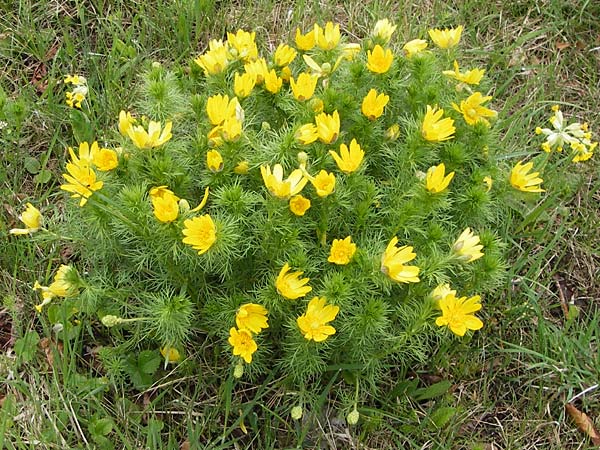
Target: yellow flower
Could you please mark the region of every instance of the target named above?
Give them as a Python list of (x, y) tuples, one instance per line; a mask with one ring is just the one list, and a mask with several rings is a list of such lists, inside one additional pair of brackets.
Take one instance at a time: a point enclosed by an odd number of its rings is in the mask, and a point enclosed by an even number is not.
[(490, 96), (484, 96), (479, 92), (475, 92), (465, 100), (461, 101), (460, 107), (454, 103), (451, 104), (455, 110), (463, 114), (465, 121), (470, 125), (474, 125), (480, 121), (489, 126), (489, 121), (485, 118), (490, 117), (497, 117), (497, 112), (481, 105), (493, 98)]
[(261, 166), (261, 174), (265, 185), (271, 194), (278, 198), (286, 199), (301, 192), (307, 182), (307, 181), (300, 169), (295, 169), (286, 180), (283, 180), (283, 167), (279, 164), (275, 164), (272, 173), (269, 165)]
[(175, 201), (178, 201), (180, 199), (166, 186), (159, 186), (151, 189), (149, 192), (151, 199), (168, 197), (170, 196), (175, 198)]
[(175, 348), (173, 347), (166, 347), (166, 346), (160, 348), (160, 352), (167, 362), (168, 363), (176, 363), (180, 361), (181, 359), (181, 355), (179, 351)]
[(211, 172), (219, 172), (223, 170), (223, 159), (220, 153), (216, 149), (208, 151), (206, 156), (207, 166)]
[(381, 271), (394, 281), (404, 283), (417, 282), (421, 281), (418, 276), (420, 271), (419, 267), (415, 266), (407, 266), (406, 263), (414, 259), (416, 255), (413, 251), (413, 247), (409, 246), (395, 247), (398, 242), (398, 238), (394, 236), (388, 245), (382, 257), (381, 264)]
[(351, 235), (342, 240), (340, 239), (334, 239), (330, 251), (330, 256), (328, 257), (328, 261), (335, 264), (340, 265), (344, 265), (348, 264), (354, 255), (356, 251), (356, 244), (351, 241)]
[(248, 97), (252, 91), (256, 83), (256, 74), (246, 73), (240, 76), (236, 71), (234, 79), (234, 92), (237, 97), (242, 98)]
[(297, 318), (297, 323), (306, 340), (313, 340), (316, 342), (321, 342), (325, 340), (336, 332), (335, 328), (327, 324), (335, 319), (339, 311), (339, 306), (333, 305), (326, 305), (326, 301), (325, 297), (314, 297), (309, 303), (305, 314)]
[(439, 301), (439, 306), (443, 314), (436, 319), (436, 325), (441, 326), (447, 326), (455, 334), (459, 336), (464, 336), (467, 330), (480, 330), (483, 326), (483, 322), (472, 313), (481, 310), (480, 296), (476, 295), (467, 299), (467, 297), (456, 298), (455, 294), (449, 293)]
[(320, 113), (315, 117), (315, 121), (317, 128), (318, 137), (321, 142), (328, 144), (334, 142), (337, 138), (339, 134), (340, 124), (339, 112), (336, 109), (331, 116), (325, 113)]
[(116, 151), (106, 148), (102, 148), (93, 154), (93, 159), (92, 161), (99, 171), (108, 171), (113, 169), (118, 166), (118, 156)]
[(315, 37), (315, 28), (311, 29), (308, 33), (302, 34), (300, 28), (296, 28), (295, 41), (296, 45), (300, 50), (305, 51), (311, 50), (315, 45), (316, 40)]
[[(84, 206), (93, 192), (103, 188), (103, 181), (97, 181), (95, 172), (87, 165), (83, 164), (79, 165), (70, 161), (66, 166), (68, 174), (62, 174), (67, 183), (60, 185), (61, 189), (72, 193), (71, 197), (76, 198), (81, 198), (79, 206)], [(71, 148), (70, 150), (73, 160), (77, 160)]]
[(66, 98), (65, 102), (69, 107), (74, 108), (81, 108), (82, 104), (82, 103), (85, 99), (85, 94), (82, 92), (72, 91), (74, 92), (66, 92)]
[(339, 56), (333, 66), (328, 62), (321, 64), (317, 63), (313, 58), (306, 54), (303, 55), (303, 59), (310, 68), (312, 76), (323, 77), (327, 77), (337, 69), (344, 58), (344, 56)]
[[(204, 193), (203, 197), (200, 203), (195, 208), (191, 209), (191, 212), (196, 212), (201, 210), (206, 204), (208, 200), (209, 192), (209, 187), (207, 186)], [(180, 201), (180, 209), (181, 207), (181, 199)]]
[(297, 216), (303, 216), (308, 209), (310, 208), (311, 204), (310, 200), (306, 198), (301, 195), (296, 195), (290, 198), (289, 207), (293, 214)]
[(80, 85), (85, 85), (87, 82), (86, 78), (82, 76), (80, 76), (76, 74), (73, 75), (67, 74), (64, 79), (64, 83), (67, 84), (72, 84), (77, 86)]
[(251, 333), (257, 334), (263, 329), (268, 328), (267, 317), (268, 311), (261, 305), (252, 303), (248, 303), (240, 306), (237, 312), (235, 320), (236, 320), (236, 324), (239, 330), (245, 330)]
[(277, 291), (279, 294), (288, 299), (293, 300), (304, 296), (313, 289), (309, 286), (306, 286), (310, 278), (300, 278), (304, 272), (299, 271), (297, 272), (289, 273), (290, 267), (288, 263), (285, 263), (278, 276), (275, 283)]
[(206, 109), (209, 120), (212, 125), (220, 125), (227, 119), (236, 115), (236, 110), (239, 105), (238, 99), (234, 96), (231, 100), (227, 95), (222, 95), (218, 94), (210, 97), (207, 100)]
[[(342, 45), (341, 50), (342, 48), (342, 53), (344, 58), (349, 61), (353, 61), (355, 56), (359, 53), (360, 53), (361, 48), (360, 44), (356, 43), (349, 43)], [(336, 66), (337, 66), (339, 59), (336, 62)]]
[(572, 158), (572, 162), (578, 163), (579, 162), (583, 162), (589, 160), (593, 156), (595, 148), (598, 146), (598, 142), (590, 142), (588, 146), (581, 142), (579, 143), (572, 143), (571, 145), (572, 149), (576, 152), (574, 157)]
[(385, 137), (391, 141), (395, 141), (400, 135), (400, 128), (399, 124), (393, 124), (387, 129), (385, 133)]
[(472, 232), (470, 228), (466, 228), (453, 245), (452, 250), (455, 255), (462, 261), (467, 262), (471, 262), (481, 258), (485, 254), (480, 251), (484, 248), (480, 243), (480, 238)]
[(329, 173), (325, 170), (321, 170), (315, 177), (310, 177), (311, 184), (315, 187), (317, 195), (320, 197), (326, 197), (331, 194), (334, 190), (336, 181), (335, 177), (333, 173)]
[(318, 47), (324, 50), (331, 50), (337, 46), (339, 42), (341, 37), (339, 24), (335, 24), (335, 25), (331, 22), (327, 22), (325, 27), (323, 30), (319, 25), (315, 24), (315, 30), (316, 42)]
[(132, 116), (130, 112), (128, 112), (121, 110), (119, 114), (119, 118), (118, 127), (120, 134), (124, 136), (128, 136), (128, 133), (131, 126), (137, 123), (137, 120)]
[(427, 141), (438, 142), (447, 140), (452, 138), (455, 132), (454, 120), (450, 118), (441, 119), (444, 113), (443, 109), (432, 108), (431, 106), (427, 105), (427, 111), (423, 120), (422, 129), (422, 135)]
[(491, 190), (493, 183), (493, 181), (491, 177), (490, 176), (486, 176), (483, 178), (483, 182), (485, 183), (487, 187), (486, 192), (488, 192)]
[(211, 217), (207, 213), (205, 215), (184, 221), (184, 226), (183, 233), (185, 236), (182, 242), (190, 245), (196, 250), (198, 250), (198, 254), (204, 254), (210, 249), (217, 239), (216, 232), (216, 227)]
[(280, 75), (281, 77), (284, 82), (289, 83), (291, 76), (292, 75), (291, 70), (288, 66), (281, 68)]
[(427, 191), (435, 194), (444, 191), (448, 186), (450, 182), (454, 176), (455, 172), (451, 172), (447, 175), (445, 175), (445, 167), (444, 163), (438, 164), (440, 165), (430, 167), (427, 172), (426, 177), (426, 187)]
[(279, 92), (281, 88), (283, 83), (283, 79), (277, 76), (277, 74), (274, 69), (272, 69), (266, 73), (264, 81), (265, 87), (270, 93), (275, 94)]
[(243, 175), (247, 174), (249, 169), (249, 165), (248, 161), (244, 160), (245, 161), (240, 161), (234, 168), (234, 173), (238, 174), (239, 175)]
[(386, 17), (377, 21), (372, 32), (372, 36), (379, 39), (385, 43), (389, 42), (391, 38), (397, 27), (397, 26), (392, 24)]
[(339, 169), (346, 174), (352, 173), (357, 170), (362, 162), (364, 156), (364, 152), (361, 148), (356, 139), (352, 139), (349, 149), (346, 145), (342, 143), (339, 150), (340, 154), (339, 155), (332, 150), (328, 151), (335, 161)]
[(230, 330), (230, 336), (228, 341), (233, 348), (233, 356), (241, 356), (247, 364), (252, 363), (252, 355), (259, 348), (252, 337), (251, 333), (246, 330), (236, 330), (233, 326)]
[(204, 75), (215, 75), (222, 72), (226, 68), (229, 63), (229, 51), (227, 47), (222, 41), (213, 40), (209, 42), (209, 49), (204, 54), (199, 56), (194, 60), (204, 71)]
[(304, 101), (309, 99), (313, 96), (316, 86), (318, 80), (318, 76), (307, 74), (309, 73), (301, 73), (298, 77), (297, 81), (290, 77), (290, 85), (292, 89), (293, 94), (296, 99), (300, 101)]
[(255, 84), (259, 85), (263, 82), (265, 77), (268, 72), (268, 69), (266, 61), (264, 58), (260, 58), (255, 61), (249, 62), (244, 65), (244, 69), (246, 73), (251, 74), (255, 76)]
[(227, 40), (231, 47), (231, 52), (237, 59), (241, 59), (247, 62), (257, 59), (258, 55), (258, 49), (255, 40), (255, 32), (250, 33), (240, 29), (234, 34), (229, 32)]
[(319, 137), (317, 126), (313, 124), (305, 124), (298, 129), (295, 134), (295, 138), (301, 143), (305, 145), (308, 145), (316, 141)]
[(21, 215), (19, 215), (19, 220), (25, 224), (26, 228), (24, 229), (14, 228), (9, 230), (9, 234), (19, 235), (30, 234), (36, 232), (40, 229), (42, 221), (42, 216), (39, 210), (30, 203), (27, 203), (25, 209)]
[(155, 217), (160, 221), (164, 223), (168, 223), (177, 219), (179, 212), (179, 198), (172, 194), (168, 194), (151, 196), (151, 200), (153, 207)]
[(414, 39), (404, 44), (403, 49), (407, 58), (410, 58), (415, 55), (426, 49), (428, 45), (427, 41), (420, 39)]
[(221, 135), (225, 141), (230, 142), (234, 142), (241, 136), (242, 130), (242, 122), (235, 117), (230, 117), (224, 121), (222, 126)]
[(167, 121), (164, 128), (161, 133), (161, 122), (150, 121), (148, 127), (148, 132), (141, 125), (135, 126), (131, 126), (128, 130), (128, 135), (136, 147), (142, 149), (154, 148), (162, 145), (171, 139), (172, 135), (171, 133), (172, 125), (172, 121)]
[(277, 66), (281, 67), (289, 65), (295, 58), (297, 54), (297, 51), (291, 47), (285, 44), (280, 44), (277, 48), (274, 54), (274, 61)]
[(374, 73), (381, 74), (387, 72), (391, 66), (393, 59), (393, 54), (390, 48), (385, 50), (379, 45), (376, 45), (372, 52), (368, 50), (367, 65), (367, 69)]
[(385, 107), (389, 101), (389, 96), (383, 93), (379, 94), (377, 92), (375, 89), (371, 89), (368, 93), (364, 98), (362, 104), (361, 110), (364, 115), (371, 121), (376, 119), (382, 115)]
[(34, 285), (34, 290), (41, 290), (43, 302), (35, 306), (35, 309), (39, 312), (41, 312), (42, 308), (49, 303), (55, 297), (70, 297), (78, 294), (79, 291), (77, 285), (73, 282), (77, 277), (76, 271), (69, 265), (61, 265), (54, 276), (53, 282), (48, 286), (42, 286), (37, 281)]
[(455, 46), (459, 43), (463, 29), (462, 24), (456, 28), (450, 29), (430, 29), (428, 32), (430, 37), (435, 44), (439, 47), (445, 49), (450, 48)]
[(513, 187), (524, 192), (544, 192), (545, 190), (540, 187), (543, 179), (539, 177), (539, 172), (529, 173), (533, 166), (533, 161), (522, 165), (522, 161), (519, 161), (512, 169), (510, 177), (510, 182)]
[(485, 72), (485, 69), (473, 69), (463, 73), (460, 72), (458, 63), (455, 59), (454, 64), (454, 70), (444, 71), (443, 70), (443, 74), (464, 83), (472, 85), (478, 85), (483, 77)]

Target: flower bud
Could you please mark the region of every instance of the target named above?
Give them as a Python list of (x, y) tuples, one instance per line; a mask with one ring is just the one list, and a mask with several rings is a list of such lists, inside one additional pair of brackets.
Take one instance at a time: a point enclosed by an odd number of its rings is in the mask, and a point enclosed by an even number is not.
[(298, 405), (294, 407), (293, 407), (291, 411), (291, 415), (292, 419), (297, 420), (301, 419), (303, 414), (303, 410), (302, 406)]
[(113, 315), (104, 315), (101, 320), (102, 324), (109, 328), (119, 324), (121, 323), (123, 319)]
[(242, 377), (244, 373), (244, 368), (243, 364), (239, 363), (235, 366), (233, 374), (234, 378), (238, 379)]
[(360, 416), (359, 412), (357, 411), (356, 407), (348, 414), (347, 419), (347, 423), (350, 425), (355, 425), (358, 423)]
[(297, 159), (298, 163), (302, 165), (303, 164), (305, 165), (308, 161), (308, 156), (306, 152), (299, 152), (297, 155)]
[(261, 130), (263, 131), (267, 131), (271, 130), (271, 127), (269, 123), (265, 121), (264, 120), (261, 124)]
[(181, 213), (185, 213), (189, 211), (190, 210), (190, 206), (188, 201), (185, 199), (180, 199), (178, 203), (179, 211)]

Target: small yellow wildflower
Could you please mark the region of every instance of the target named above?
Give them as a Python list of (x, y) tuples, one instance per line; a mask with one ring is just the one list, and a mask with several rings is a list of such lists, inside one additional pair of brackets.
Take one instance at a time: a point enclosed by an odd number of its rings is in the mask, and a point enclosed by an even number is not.
[(277, 291), (279, 294), (288, 299), (293, 300), (304, 296), (313, 289), (309, 286), (306, 286), (310, 280), (309, 278), (300, 278), (303, 273), (301, 271), (289, 273), (290, 267), (288, 263), (285, 263), (278, 276), (275, 283)]
[(92, 161), (98, 170), (103, 171), (108, 171), (112, 170), (118, 166), (118, 156), (117, 151), (105, 148), (102, 148), (95, 152), (92, 157)]
[(252, 303), (248, 303), (240, 306), (237, 312), (235, 320), (236, 320), (236, 324), (239, 330), (246, 330), (251, 333), (256, 334), (262, 330), (268, 328), (268, 321), (267, 317), (268, 311), (261, 305)]
[(466, 99), (461, 101), (459, 106), (453, 102), (452, 105), (455, 110), (463, 114), (465, 121), (470, 125), (474, 125), (479, 122), (481, 122), (489, 126), (488, 117), (497, 117), (497, 112), (481, 105), (493, 98), (490, 96), (484, 96), (479, 92), (475, 92)]
[(216, 150), (211, 150), (207, 152), (206, 159), (207, 166), (211, 172), (215, 172), (214, 173), (222, 171), (224, 166), (223, 159), (220, 153)]
[[(60, 188), (68, 192), (72, 193), (71, 197), (76, 198), (80, 198), (79, 206), (84, 206), (93, 192), (103, 188), (103, 181), (97, 181), (95, 172), (87, 165), (83, 164), (79, 165), (70, 161), (66, 166), (66, 168), (68, 173), (62, 175), (67, 183), (61, 185)], [(72, 150), (71, 151), (71, 155), (75, 161), (77, 160)]]
[(403, 49), (407, 58), (410, 58), (415, 55), (426, 49), (428, 45), (427, 41), (420, 39), (414, 39), (404, 44)]
[(316, 86), (318, 80), (318, 76), (308, 74), (303, 72), (298, 77), (297, 81), (292, 77), (290, 80), (290, 84), (293, 94), (296, 99), (300, 101), (304, 101), (309, 99), (313, 96)]
[(256, 83), (256, 74), (246, 73), (240, 75), (236, 71), (234, 79), (234, 91), (235, 95), (239, 98), (244, 98), (249, 96), (253, 89)]
[(129, 130), (131, 126), (137, 123), (137, 120), (132, 116), (130, 112), (128, 112), (121, 110), (119, 114), (119, 118), (118, 127), (120, 134), (124, 136), (128, 136)]
[(416, 256), (412, 246), (408, 246), (396, 247), (398, 239), (395, 235), (386, 248), (381, 260), (381, 271), (394, 281), (402, 283), (415, 283), (420, 281), (419, 276), (420, 268), (416, 266), (408, 266), (404, 264), (413, 260)]
[(483, 77), (485, 72), (485, 69), (473, 69), (463, 73), (460, 72), (458, 63), (455, 59), (454, 64), (454, 70), (443, 71), (443, 74), (464, 83), (471, 85), (478, 85)]
[(343, 172), (347, 174), (353, 173), (360, 167), (365, 153), (364, 152), (356, 140), (357, 139), (352, 139), (349, 149), (343, 142), (340, 146), (339, 155), (332, 150), (328, 151), (335, 161), (339, 169)]
[(305, 124), (298, 129), (295, 134), (295, 139), (304, 145), (308, 145), (316, 141), (319, 137), (317, 126), (313, 124)]
[(228, 33), (227, 41), (230, 46), (230, 52), (236, 59), (240, 59), (246, 62), (256, 60), (258, 56), (258, 49), (255, 40), (255, 32), (249, 32), (239, 29), (236, 34)]
[(283, 179), (283, 167), (279, 164), (275, 164), (272, 173), (270, 165), (261, 166), (261, 174), (265, 185), (271, 194), (278, 198), (285, 199), (300, 193), (308, 181), (300, 169), (297, 169), (292, 172), (286, 180)]
[(210, 215), (206, 214), (205, 215), (185, 220), (183, 232), (184, 236), (183, 243), (190, 245), (196, 250), (198, 250), (198, 254), (204, 254), (210, 249), (217, 239), (216, 231), (216, 227)]
[(164, 223), (169, 223), (177, 219), (179, 212), (179, 198), (173, 194), (170, 190), (166, 189), (162, 195), (154, 195), (150, 194), (154, 215), (160, 221)]
[(213, 40), (209, 42), (209, 50), (195, 59), (194, 61), (204, 70), (205, 75), (215, 75), (222, 72), (226, 68), (229, 63), (229, 51), (227, 45), (220, 40)]
[(397, 27), (397, 26), (392, 24), (386, 17), (377, 21), (371, 34), (374, 38), (378, 38), (384, 43), (388, 43), (390, 40)]
[(328, 258), (329, 262), (339, 265), (346, 265), (350, 262), (356, 251), (356, 244), (351, 241), (351, 236), (349, 236), (344, 239), (334, 239), (330, 250), (330, 254)]
[(311, 204), (310, 200), (306, 198), (301, 195), (296, 195), (290, 198), (289, 207), (293, 214), (297, 216), (303, 216), (309, 208), (310, 208)]
[(52, 283), (48, 286), (41, 286), (37, 281), (34, 285), (34, 290), (41, 290), (43, 302), (35, 306), (36, 311), (40, 313), (44, 305), (49, 304), (54, 297), (70, 297), (78, 294), (79, 290), (75, 281), (77, 278), (77, 273), (72, 266), (62, 264), (55, 274)]
[(386, 138), (391, 141), (395, 141), (400, 135), (400, 128), (399, 124), (393, 124), (386, 130), (385, 135)]
[(265, 58), (259, 58), (255, 61), (249, 62), (244, 65), (244, 71), (249, 74), (253, 75), (255, 78), (255, 84), (259, 85), (263, 83), (265, 77), (269, 70)]
[(326, 305), (326, 301), (325, 297), (314, 297), (309, 303), (305, 314), (301, 315), (297, 320), (298, 325), (305, 338), (317, 342), (321, 342), (325, 340), (336, 332), (335, 328), (327, 323), (334, 320), (339, 311), (339, 306), (333, 305)]
[(363, 100), (361, 108), (362, 113), (371, 121), (376, 119), (382, 115), (385, 107), (389, 101), (389, 96), (384, 93), (378, 94), (375, 89), (370, 89), (370, 90)]
[(178, 362), (182, 359), (180, 352), (176, 349), (177, 348), (164, 346), (160, 348), (160, 352), (167, 362), (168, 363), (173, 364)]
[(134, 126), (132, 125), (127, 131), (129, 137), (137, 148), (142, 149), (146, 149), (158, 147), (169, 141), (172, 137), (171, 131), (172, 127), (172, 121), (167, 121), (164, 128), (161, 133), (161, 122), (150, 121), (148, 127), (148, 132), (140, 125)]
[(251, 363), (253, 353), (255, 353), (258, 347), (251, 334), (251, 333), (246, 330), (237, 330), (233, 326), (230, 330), (230, 336), (227, 340), (233, 348), (233, 355), (242, 357), (247, 364)]
[(533, 161), (522, 165), (522, 161), (519, 161), (512, 169), (510, 177), (510, 183), (514, 188), (524, 192), (545, 192), (540, 186), (543, 181), (543, 179), (539, 177), (539, 172), (529, 173), (533, 166)]
[(433, 42), (440, 48), (447, 49), (456, 46), (460, 42), (461, 36), (463, 30), (463, 26), (461, 25), (457, 27), (450, 29), (430, 29), (428, 33)]
[(393, 60), (393, 54), (391, 49), (383, 49), (380, 45), (376, 45), (372, 51), (368, 51), (367, 62), (367, 69), (373, 73), (382, 74), (387, 72), (390, 68), (392, 64)]
[(315, 45), (316, 41), (315, 32), (314, 28), (305, 34), (302, 34), (301, 30), (297, 27), (295, 35), (295, 41), (296, 45), (300, 50), (305, 51), (311, 50)]
[(249, 169), (249, 165), (248, 161), (244, 160), (242, 161), (241, 161), (235, 166), (233, 170), (236, 174), (240, 175), (244, 175), (248, 173)]
[(222, 95), (218, 94), (210, 97), (207, 100), (206, 109), (209, 120), (212, 125), (220, 125), (227, 119), (236, 115), (236, 110), (239, 106), (238, 98), (234, 97), (231, 99), (226, 95)]
[(66, 92), (66, 99), (65, 101), (68, 106), (72, 108), (79, 108), (79, 110), (82, 106), (82, 102), (85, 100), (85, 96), (82, 92), (78, 92), (75, 91), (71, 92)]
[(327, 22), (323, 30), (319, 25), (315, 24), (315, 29), (316, 43), (318, 47), (324, 50), (331, 50), (335, 48), (339, 43), (341, 37), (339, 24), (335, 24), (335, 25), (331, 22)]
[(335, 175), (324, 170), (322, 170), (314, 177), (310, 178), (311, 183), (315, 188), (316, 192), (318, 196), (323, 198), (328, 196), (334, 191), (336, 182)]
[(27, 203), (25, 209), (21, 215), (19, 215), (19, 220), (25, 224), (26, 228), (22, 229), (18, 228), (14, 228), (9, 230), (10, 234), (18, 235), (22, 235), (29, 234), (36, 232), (41, 228), (42, 220), (42, 216), (39, 210), (30, 203)]
[(431, 106), (427, 105), (427, 111), (423, 120), (422, 129), (422, 135), (427, 141), (436, 142), (444, 141), (452, 138), (455, 132), (454, 119), (448, 118), (441, 119), (444, 113), (443, 109), (432, 108)]
[(447, 175), (445, 175), (445, 167), (444, 163), (438, 164), (440, 165), (430, 167), (427, 172), (426, 177), (426, 190), (434, 194), (439, 193), (445, 190), (454, 176), (455, 172), (451, 172)]
[(330, 114), (322, 113), (318, 114), (315, 118), (319, 140), (325, 144), (329, 144), (335, 141), (339, 135), (340, 123), (339, 113), (336, 109), (331, 116)]
[(455, 334), (459, 336), (464, 336), (467, 330), (480, 330), (483, 326), (483, 322), (472, 313), (481, 310), (480, 296), (478, 295), (468, 298), (466, 297), (456, 298), (455, 294), (449, 293), (439, 300), (438, 304), (443, 314), (436, 319), (436, 325), (441, 326), (447, 326)]
[(484, 256), (484, 254), (481, 250), (483, 249), (483, 245), (481, 245), (479, 236), (474, 234), (468, 226), (461, 234), (453, 245), (452, 250), (459, 260), (466, 262), (472, 262)]
[(274, 54), (274, 61), (277, 66), (281, 67), (289, 65), (295, 58), (298, 52), (293, 48), (285, 44), (279, 44)]
[(264, 81), (265, 86), (266, 90), (273, 94), (275, 94), (279, 92), (281, 88), (283, 83), (283, 79), (277, 76), (277, 74), (274, 69), (272, 69), (266, 73)]

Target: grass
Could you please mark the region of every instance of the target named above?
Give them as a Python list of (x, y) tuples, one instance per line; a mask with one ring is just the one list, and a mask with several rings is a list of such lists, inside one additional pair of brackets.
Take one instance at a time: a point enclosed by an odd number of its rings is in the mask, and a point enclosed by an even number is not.
[[(543, 198), (528, 211), (518, 211), (508, 220), (519, 229), (519, 235), (503, 236), (513, 250), (509, 282), (493, 299), (486, 299), (486, 331), (476, 334), (472, 341), (438, 353), (429, 364), (397, 378), (393, 375), (361, 413), (360, 426), (348, 427), (344, 422), (347, 399), (337, 397), (336, 388), (344, 380), (336, 369), (316, 397), (324, 412), (293, 422), (278, 380), (267, 378), (261, 385), (225, 383), (209, 370), (199, 374), (190, 360), (176, 371), (165, 370), (162, 378), (144, 392), (134, 391), (119, 380), (105, 379), (91, 339), (66, 341), (61, 349), (52, 339), (54, 331), (32, 312), (36, 300), (29, 286), (69, 255), (54, 246), (36, 247), (25, 239), (2, 238), (0, 280), (3, 302), (0, 312), (0, 448), (294, 448), (367, 448), (578, 449), (592, 445), (565, 414), (565, 402), (600, 380), (600, 321), (599, 200), (598, 162), (593, 161), (558, 177), (571, 201), (566, 204)], [(501, 141), (510, 156), (532, 147), (531, 130), (545, 118), (550, 104), (560, 103), (565, 113), (600, 129), (600, 82), (597, 68), (600, 63), (600, 6), (591, 1), (480, 1), (400, 3), (383, 0), (360, 2), (257, 2), (157, 0), (151, 2), (38, 0), (5, 2), (0, 7), (0, 62), (4, 75), (0, 84), (10, 102), (6, 121), (12, 125), (0, 132), (0, 186), (2, 233), (14, 225), (19, 204), (34, 198), (49, 215), (62, 212), (62, 196), (56, 192), (67, 146), (73, 142), (68, 108), (64, 104), (61, 81), (64, 73), (84, 73), (89, 80), (93, 110), (88, 128), (101, 130), (114, 125), (119, 110), (131, 105), (139, 72), (153, 61), (184, 66), (205, 48), (208, 39), (241, 27), (254, 30), (271, 48), (288, 39), (297, 24), (306, 27), (314, 21), (338, 20), (349, 37), (364, 37), (378, 18), (389, 17), (399, 25), (395, 42), (425, 36), (428, 27), (466, 24), (466, 58), (485, 67), (494, 81), (494, 106), (501, 111)], [(600, 392), (597, 388), (574, 402), (600, 426)], [(580, 312), (577, 317), (564, 315), (570, 306)]]

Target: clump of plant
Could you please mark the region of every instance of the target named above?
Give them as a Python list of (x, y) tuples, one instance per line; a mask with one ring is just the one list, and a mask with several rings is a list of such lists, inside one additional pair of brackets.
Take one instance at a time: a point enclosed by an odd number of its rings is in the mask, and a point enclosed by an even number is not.
[[(291, 398), (293, 416), (300, 417), (310, 384), (319, 382), (328, 371), (342, 369), (351, 376), (349, 422), (357, 423), (358, 391), (371, 392), (392, 367), (404, 374), (414, 363), (425, 363), (440, 346), (485, 327), (482, 298), (500, 285), (506, 273), (501, 237), (507, 211), (545, 194), (541, 173), (552, 151), (569, 147), (575, 163), (590, 158), (596, 146), (586, 125), (567, 124), (557, 107), (549, 127), (536, 130), (547, 137), (542, 153), (534, 152), (512, 166), (498, 143), (497, 114), (492, 108), (483, 68), (461, 68), (459, 48), (462, 27), (429, 31), (430, 40), (414, 39), (398, 49), (390, 43), (396, 27), (383, 19), (362, 43), (350, 43), (334, 23), (296, 31), (294, 45), (280, 44), (272, 53), (260, 53), (253, 32), (240, 30), (223, 41), (211, 41), (208, 50), (192, 62), (189, 73), (173, 72), (156, 63), (143, 76), (137, 104), (129, 111), (122, 111), (112, 130), (94, 130), (97, 140), (79, 142), (70, 149), (61, 188), (69, 194), (64, 217), (53, 218), (46, 228), (61, 239), (66, 236), (73, 251), (72, 264), (59, 267), (48, 286), (35, 283), (43, 299), (35, 308), (54, 322), (62, 319), (65, 334), (83, 323), (109, 335), (111, 343), (100, 355), (112, 376), (125, 372), (138, 388), (150, 384), (156, 366), (152, 351), (174, 366), (190, 359), (210, 359), (221, 371), (256, 381), (272, 370), (284, 376), (284, 384), (299, 395)], [(71, 75), (65, 80), (76, 87), (66, 95), (68, 104), (86, 114), (86, 79)], [(30, 234), (44, 227), (39, 211), (29, 203), (21, 218), (28, 228), (13, 230), (14, 234)]]

